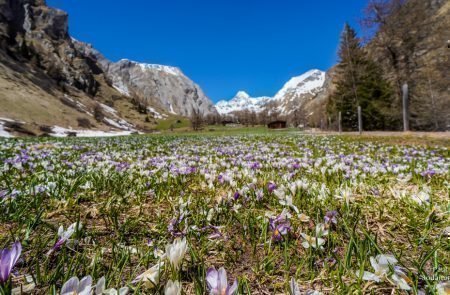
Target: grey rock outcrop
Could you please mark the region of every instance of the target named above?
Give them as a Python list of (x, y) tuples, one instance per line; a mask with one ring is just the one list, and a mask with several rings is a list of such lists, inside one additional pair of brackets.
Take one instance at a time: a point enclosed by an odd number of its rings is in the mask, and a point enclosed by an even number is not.
[(200, 87), (187, 77), (179, 68), (161, 65), (140, 63), (124, 59), (117, 62), (112, 62), (107, 59), (99, 52), (90, 45), (79, 41), (74, 41), (76, 48), (88, 58), (97, 63), (101, 68), (112, 86), (124, 95), (141, 101), (145, 101), (149, 104), (163, 109), (170, 113), (185, 116), (190, 116), (193, 109), (199, 110), (203, 115), (214, 114), (217, 112), (213, 104)]
[[(194, 108), (205, 115), (216, 112), (214, 106), (199, 87), (187, 77), (177, 68), (165, 66), (142, 64), (126, 60), (122, 60), (116, 63), (109, 61), (99, 52), (89, 45), (78, 41), (70, 37), (68, 29), (68, 14), (61, 10), (48, 7), (44, 0), (0, 0), (0, 63), (16, 71), (24, 64), (40, 73), (39, 88), (44, 84), (51, 84), (59, 91), (65, 92), (71, 89), (83, 92), (96, 100), (107, 101), (111, 99), (100, 96), (105, 93), (117, 93), (114, 88), (134, 103), (145, 101), (148, 107), (183, 116), (189, 116)], [(98, 94), (100, 85), (104, 91)], [(106, 85), (101, 86), (102, 81), (106, 81)]]
[(0, 48), (8, 55), (2, 55), (2, 60), (11, 57), (22, 62), (28, 62), (42, 70), (60, 86), (71, 86), (81, 90), (92, 96), (97, 92), (97, 84), (90, 66), (86, 62), (81, 54), (76, 50), (68, 33), (68, 14), (57, 9), (47, 7), (44, 0), (0, 0)]

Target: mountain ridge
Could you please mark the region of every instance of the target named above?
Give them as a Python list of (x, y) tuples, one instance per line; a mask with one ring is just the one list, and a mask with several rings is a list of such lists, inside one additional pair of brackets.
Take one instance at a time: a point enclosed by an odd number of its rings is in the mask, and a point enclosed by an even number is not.
[[(1, 120), (3, 132), (7, 129), (16, 134), (45, 134), (61, 128), (69, 130), (92, 129), (104, 132), (111, 131), (149, 131), (156, 128), (158, 121), (169, 117), (188, 116), (194, 107), (206, 113), (215, 113), (214, 106), (198, 85), (185, 76), (180, 69), (162, 65), (146, 65), (129, 61), (121, 61), (122, 67), (104, 58), (102, 54), (91, 46), (72, 38), (69, 33), (67, 13), (59, 9), (48, 7), (44, 0), (18, 0), (14, 1), (0, 0), (0, 91), (0, 117), (13, 120), (14, 124), (8, 121)], [(112, 80), (122, 78), (129, 89), (128, 93), (119, 92), (117, 88), (112, 86)], [(140, 77), (140, 82), (133, 84), (124, 77), (128, 76)], [(24, 125), (20, 128), (12, 128), (12, 126)], [(110, 112), (107, 108), (112, 108), (116, 112)], [(140, 107), (143, 101), (146, 108)]]
[(322, 91), (325, 83), (325, 77), (326, 73), (317, 69), (312, 69), (298, 76), (293, 77), (287, 81), (279, 91), (272, 97), (267, 96), (257, 97), (252, 97), (244, 91), (238, 91), (236, 95), (230, 100), (221, 100), (216, 103), (216, 108), (219, 114), (226, 115), (234, 113), (232, 112), (248, 111), (258, 113), (268, 109), (279, 112), (282, 115), (288, 115), (295, 110), (295, 108), (305, 104), (309, 100), (313, 99), (316, 95)]

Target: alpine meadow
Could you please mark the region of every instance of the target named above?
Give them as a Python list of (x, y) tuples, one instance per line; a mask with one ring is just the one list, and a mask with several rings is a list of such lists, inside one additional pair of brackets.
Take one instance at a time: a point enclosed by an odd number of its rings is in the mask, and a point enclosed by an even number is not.
[(343, 3), (336, 1), (229, 1), (133, 0), (124, 5), (114, 2), (79, 0), (0, 0), (0, 295), (39, 294), (69, 295), (184, 294), (235, 295), (239, 294), (312, 295), (339, 294), (450, 294), (450, 2), (446, 0), (368, 0)]

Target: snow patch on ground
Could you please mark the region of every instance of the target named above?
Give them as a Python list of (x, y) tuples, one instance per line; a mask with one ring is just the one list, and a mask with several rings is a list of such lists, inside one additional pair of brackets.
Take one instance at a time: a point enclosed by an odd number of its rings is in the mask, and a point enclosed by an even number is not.
[(108, 113), (114, 117), (114, 119), (113, 119), (106, 117), (104, 118), (104, 122), (110, 125), (119, 129), (131, 131), (137, 131), (134, 129), (134, 125), (130, 123), (119, 117), (117, 110), (111, 107), (104, 104), (100, 103), (100, 105), (104, 111)]
[(10, 119), (11, 118), (0, 117), (0, 121), (13, 122), (21, 123), (23, 124), (26, 122)]
[(52, 127), (52, 133), (49, 135), (56, 137), (67, 137), (69, 133), (76, 133), (77, 138), (78, 137), (103, 137), (124, 136), (129, 135), (135, 132), (136, 131), (112, 131), (90, 130), (81, 130), (69, 129), (57, 126), (53, 126), (55, 127)]
[[(9, 138), (15, 137), (14, 136), (4, 129), (4, 122), (1, 122), (0, 120), (0, 137)], [(10, 119), (9, 121), (11, 121)], [(14, 122), (13, 120), (12, 122)]]
[(109, 106), (104, 104), (100, 103), (101, 107), (107, 112), (112, 114), (116, 114), (117, 112), (116, 110)]
[(173, 105), (169, 103), (170, 114), (171, 113), (176, 115), (177, 113), (174, 111), (173, 106)]
[(159, 119), (167, 118), (168, 116), (166, 114), (162, 114), (158, 112), (152, 107), (147, 107), (147, 111), (151, 113), (152, 114), (154, 118)]
[(91, 116), (93, 116), (93, 115), (88, 109), (85, 105), (80, 102), (75, 100), (66, 94), (64, 94), (65, 99), (69, 100), (71, 102), (76, 104), (78, 108), (86, 113)]

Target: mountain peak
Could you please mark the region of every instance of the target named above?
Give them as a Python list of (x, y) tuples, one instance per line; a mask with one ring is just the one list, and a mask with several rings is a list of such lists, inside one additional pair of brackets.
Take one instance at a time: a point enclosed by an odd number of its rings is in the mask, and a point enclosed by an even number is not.
[(241, 111), (249, 111), (260, 112), (268, 107), (269, 102), (276, 102), (277, 107), (281, 112), (286, 114), (291, 112), (294, 105), (302, 104), (305, 99), (313, 97), (322, 90), (325, 79), (325, 72), (316, 69), (312, 69), (299, 76), (291, 78), (275, 96), (276, 97), (252, 97), (244, 91), (238, 91), (236, 95), (230, 100), (222, 100), (217, 103), (216, 106), (217, 111), (221, 114), (228, 114)]
[(288, 95), (300, 95), (308, 93), (312, 93), (322, 88), (325, 80), (325, 72), (315, 69), (311, 69), (313, 70), (308, 71), (301, 75), (291, 78), (275, 96), (274, 99), (277, 100), (282, 100)]
[(142, 63), (134, 61), (127, 59), (122, 59), (117, 63), (122, 64), (129, 64), (140, 67), (142, 71), (158, 71), (166, 73), (171, 75), (178, 76), (184, 75), (183, 74), (179, 68), (177, 67), (155, 64)]
[(238, 91), (235, 96), (234, 98), (237, 98), (246, 99), (250, 98), (250, 96), (247, 92), (243, 91)]

